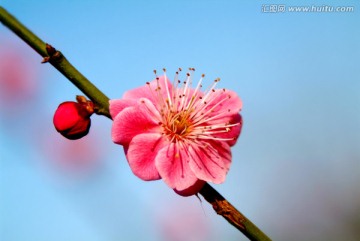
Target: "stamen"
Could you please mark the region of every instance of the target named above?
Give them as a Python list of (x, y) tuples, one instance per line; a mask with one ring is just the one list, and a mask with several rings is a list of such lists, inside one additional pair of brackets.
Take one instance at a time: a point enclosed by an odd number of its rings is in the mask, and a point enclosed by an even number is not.
[[(203, 79), (205, 76), (203, 73), (202, 76), (199, 81), (194, 91), (194, 93), (191, 99), (191, 100), (186, 108), (189, 109), (193, 107), (196, 103), (196, 99), (200, 92), (200, 88), (203, 86), (201, 84)], [(200, 95), (200, 99), (202, 98)]]
[(211, 94), (210, 90), (213, 89), (215, 89), (215, 87), (220, 80), (220, 78), (216, 78), (218, 79), (215, 79), (213, 83), (205, 92), (207, 93), (203, 99), (204, 102)]
[(168, 104), (171, 110), (172, 105), (172, 102), (169, 90), (167, 78), (166, 74), (166, 70), (167, 69), (163, 68), (164, 74), (164, 78), (165, 86), (167, 94), (168, 100), (166, 101)]
[(199, 135), (195, 138), (194, 139), (212, 140), (223, 141), (230, 141), (235, 139), (233, 138), (225, 138), (215, 137), (207, 135)]
[[(187, 73), (187, 77), (185, 81), (184, 80), (184, 84), (182, 96), (186, 96), (188, 91), (190, 91), (189, 88), (189, 83), (191, 83), (190, 73)], [(180, 110), (183, 110), (184, 109), (187, 98), (183, 98), (181, 101), (180, 106)]]

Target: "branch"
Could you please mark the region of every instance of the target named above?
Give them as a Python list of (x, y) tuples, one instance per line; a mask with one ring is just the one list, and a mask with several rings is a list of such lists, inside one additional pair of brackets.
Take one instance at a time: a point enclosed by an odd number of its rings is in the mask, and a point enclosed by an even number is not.
[(83, 75), (62, 55), (60, 51), (57, 51), (49, 45), (45, 43), (38, 37), (34, 34), (14, 17), (3, 8), (0, 5), (0, 21), (31, 47), (44, 58), (44, 62), (48, 62), (51, 64), (68, 79), (90, 99), (94, 102), (95, 106), (97, 109), (96, 113), (111, 118), (109, 111), (109, 98), (105, 95), (95, 86)]
[[(48, 62), (51, 64), (94, 102), (95, 106), (98, 108), (97, 113), (106, 116), (111, 119), (109, 112), (109, 98), (105, 95), (85, 77), (59, 52), (51, 46), (45, 43), (22, 24), (4, 9), (0, 5), (0, 21), (31, 47), (44, 58), (43, 62)], [(208, 184), (206, 184), (199, 192), (213, 207), (216, 212), (227, 220), (231, 224), (243, 233), (247, 237), (251, 240), (264, 241), (271, 240), (267, 236), (233, 206), (222, 196)]]
[(207, 183), (206, 183), (199, 193), (212, 205), (217, 214), (222, 216), (231, 224), (240, 231), (247, 237), (251, 240), (257, 240), (261, 241), (272, 240), (264, 234), (259, 228), (248, 219), (240, 212), (229, 202), (219, 193), (212, 187)]

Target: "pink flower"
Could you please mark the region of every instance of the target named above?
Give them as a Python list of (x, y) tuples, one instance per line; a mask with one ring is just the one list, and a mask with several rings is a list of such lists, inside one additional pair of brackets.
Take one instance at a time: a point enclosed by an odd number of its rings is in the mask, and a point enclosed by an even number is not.
[(175, 76), (174, 85), (170, 83), (166, 75), (159, 77), (143, 86), (126, 92), (122, 99), (110, 100), (110, 112), (113, 119), (112, 138), (115, 143), (123, 145), (127, 160), (134, 174), (144, 180), (152, 180), (163, 179), (167, 185), (180, 195), (187, 196), (196, 194), (207, 181), (218, 184), (224, 182), (231, 163), (231, 152), (230, 147), (234, 145), (240, 133), (242, 125), (242, 119), (239, 113), (242, 107), (242, 102), (235, 92), (223, 89), (214, 89), (219, 79), (214, 80), (213, 85), (205, 92), (201, 91), (202, 77), (195, 89), (191, 88), (193, 70), (192, 68), (186, 79), (182, 84), (178, 77), (178, 71)]

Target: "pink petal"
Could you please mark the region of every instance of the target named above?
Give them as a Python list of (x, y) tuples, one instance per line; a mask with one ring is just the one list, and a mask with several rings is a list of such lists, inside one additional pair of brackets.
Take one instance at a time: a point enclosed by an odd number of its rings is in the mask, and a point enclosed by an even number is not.
[(164, 147), (168, 143), (164, 143), (163, 135), (156, 133), (149, 133), (145, 134), (140, 134), (134, 137), (131, 141), (128, 148), (127, 153), (127, 159), (132, 170), (134, 174), (143, 180), (147, 181), (152, 180), (156, 180), (161, 178), (156, 168), (155, 163), (155, 159), (157, 154), (160, 149)]
[(227, 90), (223, 91), (222, 89), (216, 89), (216, 91), (212, 93), (212, 94), (208, 100), (208, 105), (206, 109), (210, 109), (213, 108), (213, 109), (209, 116), (213, 116), (217, 115), (221, 112), (223, 112), (223, 116), (230, 116), (239, 112), (242, 108), (242, 102), (239, 96), (233, 91)]
[(113, 120), (115, 118), (117, 114), (127, 107), (133, 106), (137, 104), (137, 101), (135, 100), (129, 100), (119, 99), (109, 100), (109, 106), (110, 114)]
[(134, 136), (144, 133), (153, 133), (160, 132), (159, 118), (159, 114), (155, 108), (149, 100), (145, 99), (140, 99), (137, 105), (132, 107), (128, 107), (122, 110), (115, 118), (113, 122), (112, 131), (112, 138), (113, 142), (123, 145), (128, 145)]
[(182, 191), (194, 185), (198, 180), (194, 174), (191, 170), (189, 166), (189, 161), (190, 161), (188, 156), (184, 150), (180, 150), (178, 144), (170, 143), (169, 145), (163, 148), (159, 152), (155, 160), (155, 164), (162, 178), (168, 186), (181, 192)]
[(226, 175), (230, 167), (231, 161), (231, 153), (229, 145), (224, 142), (216, 141), (206, 141), (208, 142), (201, 141), (203, 142), (196, 143), (189, 146), (190, 164), (191, 169), (199, 179), (206, 181), (212, 182), (216, 184), (219, 184), (225, 181)]
[(241, 115), (237, 113), (231, 116), (227, 116), (222, 118), (223, 119), (217, 119), (213, 121), (209, 121), (206, 125), (215, 125), (225, 123), (234, 124), (239, 123), (238, 125), (230, 127), (228, 132), (213, 134), (214, 137), (232, 139), (232, 140), (225, 141), (231, 146), (235, 145), (238, 138), (241, 132), (242, 127), (243, 123)]
[(200, 180), (199, 180), (195, 182), (195, 184), (186, 189), (179, 191), (181, 190), (174, 189), (175, 192), (180, 195), (185, 197), (193, 195), (199, 192), (205, 184), (207, 182)]
[(167, 88), (170, 93), (170, 97), (171, 95), (172, 85), (169, 80), (169, 79), (164, 76), (160, 76), (158, 80), (154, 80), (143, 86), (125, 92), (123, 98), (126, 99), (133, 99), (146, 98), (150, 100), (150, 101), (154, 103), (158, 103), (159, 102), (158, 95), (159, 95), (157, 91), (156, 90), (159, 85), (160, 89), (160, 96), (167, 97), (166, 84), (168, 88)]

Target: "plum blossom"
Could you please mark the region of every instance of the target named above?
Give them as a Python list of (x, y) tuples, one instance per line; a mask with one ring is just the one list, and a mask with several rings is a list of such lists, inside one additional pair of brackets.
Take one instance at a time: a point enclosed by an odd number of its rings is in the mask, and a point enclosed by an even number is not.
[(110, 113), (113, 119), (112, 134), (112, 140), (117, 144), (123, 145), (127, 160), (133, 173), (144, 181), (163, 179), (166, 184), (180, 195), (185, 196), (196, 194), (207, 181), (217, 184), (224, 182), (231, 163), (231, 152), (230, 147), (234, 145), (240, 133), (242, 125), (242, 119), (239, 113), (242, 107), (242, 102), (235, 92), (225, 89), (214, 89), (220, 79), (216, 79), (207, 90), (201, 91), (204, 74), (194, 89), (192, 86), (192, 77), (195, 71), (191, 67), (185, 81), (179, 81), (179, 73), (178, 71), (172, 84), (169, 80), (164, 69), (164, 75), (159, 77), (143, 86), (126, 92), (121, 99), (110, 100)]

